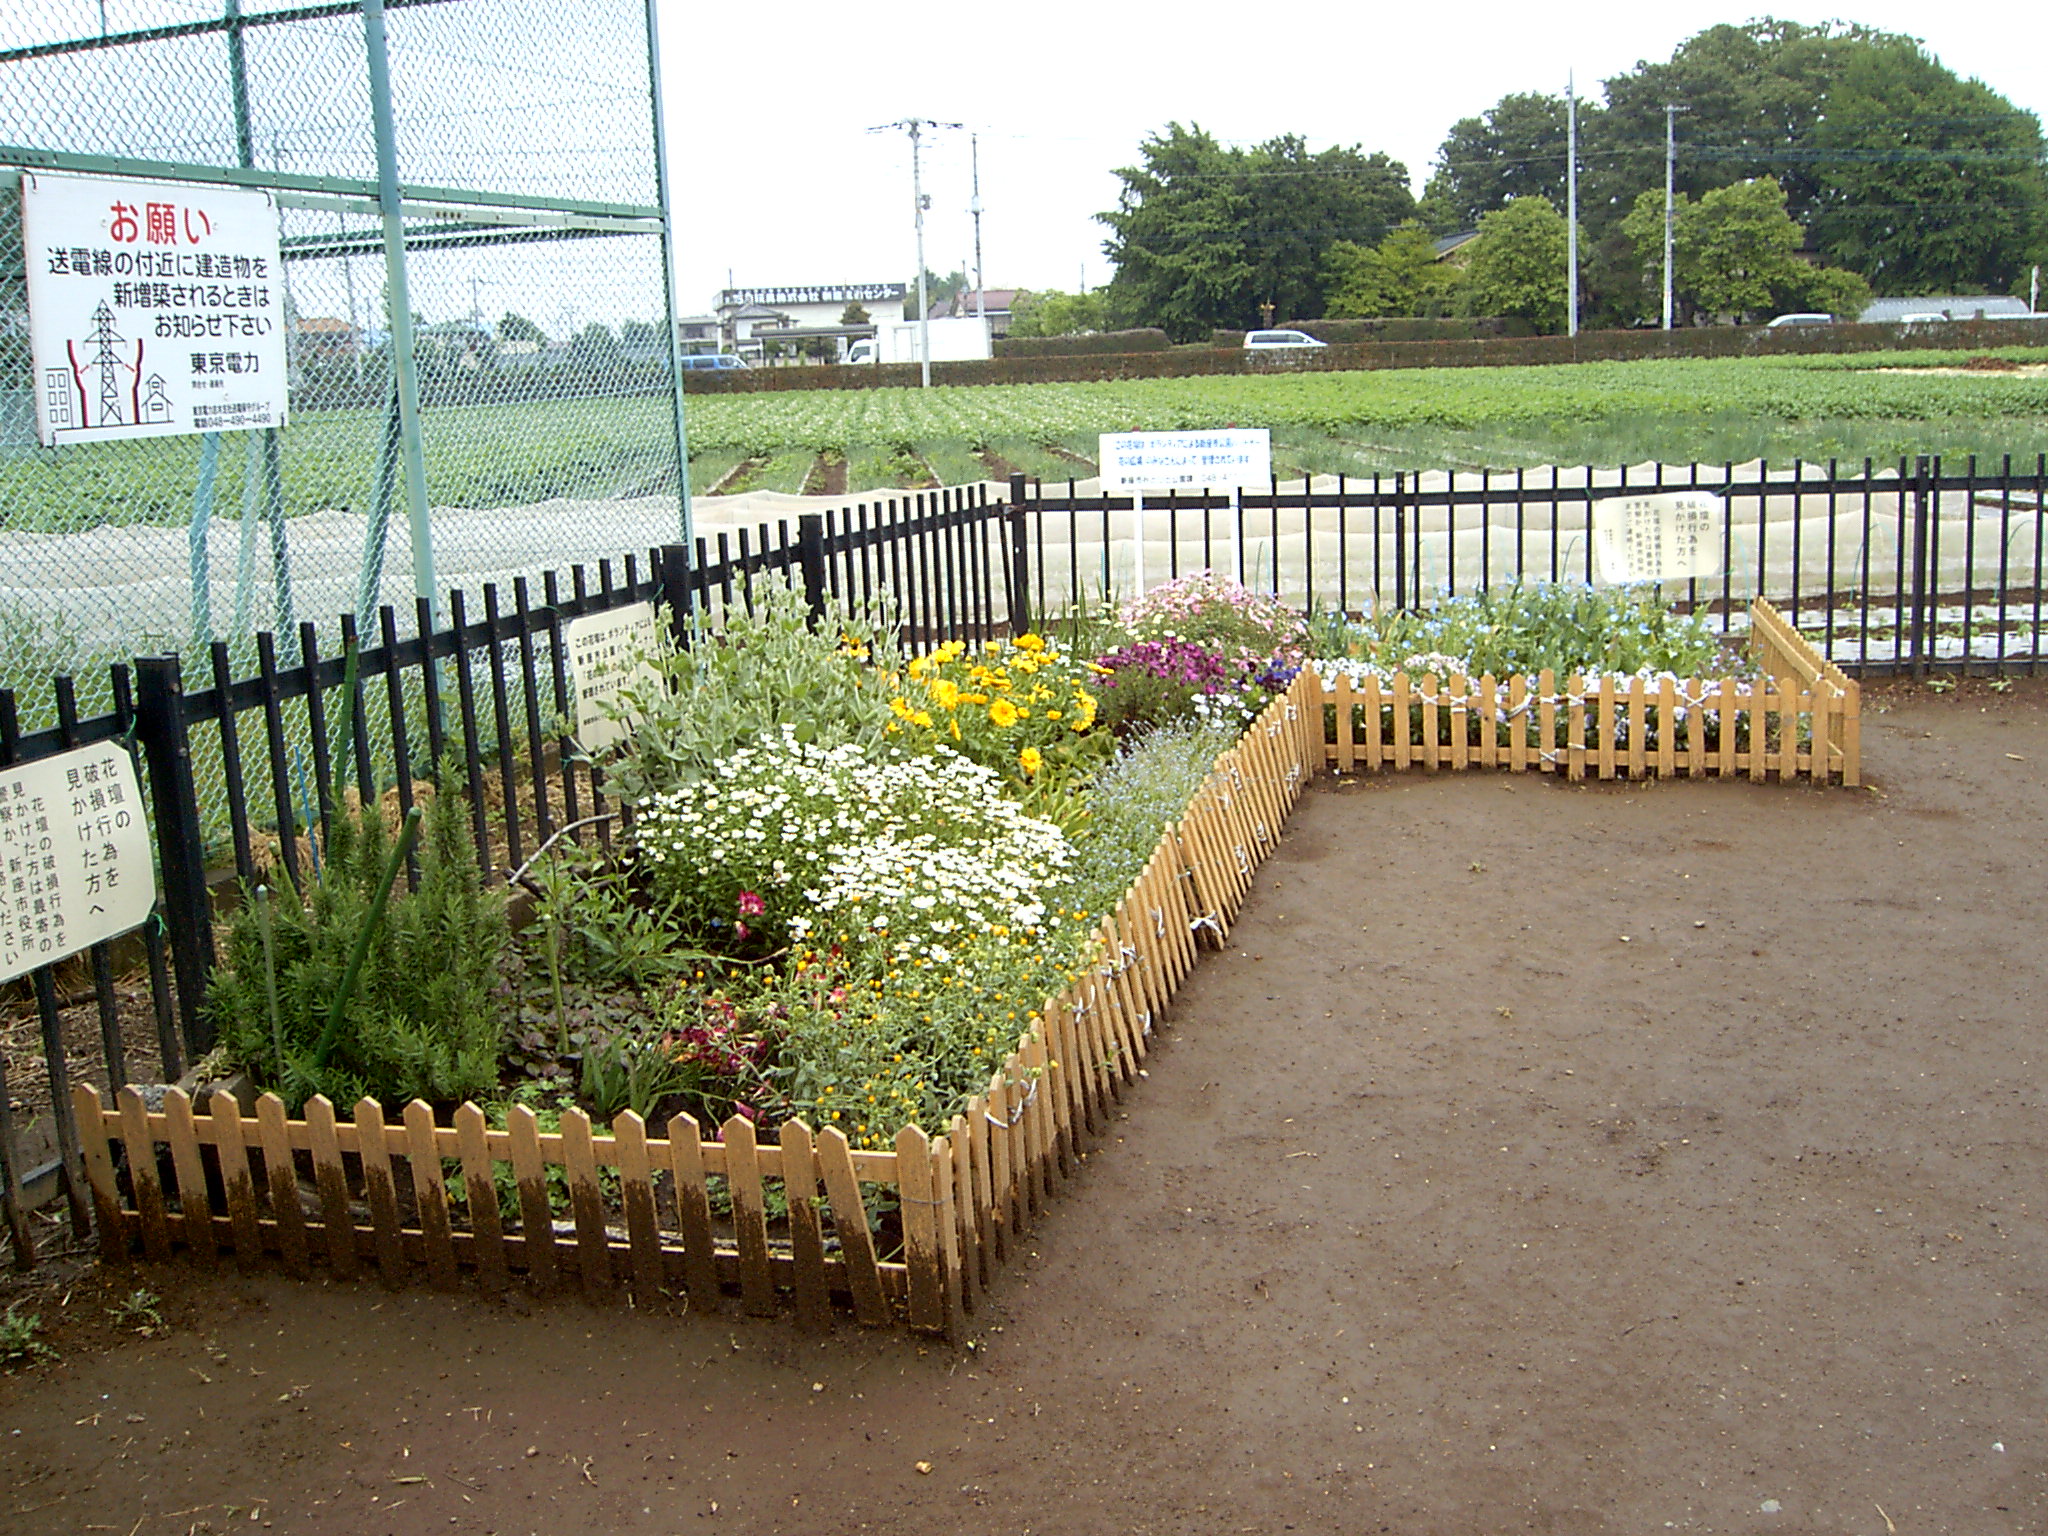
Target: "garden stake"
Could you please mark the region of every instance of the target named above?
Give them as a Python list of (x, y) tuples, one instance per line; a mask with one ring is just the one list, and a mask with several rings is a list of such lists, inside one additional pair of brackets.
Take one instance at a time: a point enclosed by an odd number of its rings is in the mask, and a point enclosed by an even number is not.
[(357, 983), (371, 943), (385, 913), (396, 878), (416, 840), (422, 815), (421, 808), (416, 805), (408, 812), (385, 866), (376, 895), (355, 946), (330, 1013), (329, 1021), (316, 1049), (313, 1065), (316, 1070), (324, 1068), (338, 1040), (346, 1008)]
[(273, 920), (270, 890), (266, 884), (258, 884), (254, 894), (258, 913), (259, 929), (264, 957), (267, 1009), (272, 1033), (278, 1081), (284, 1083), (286, 1068), (283, 1043), (274, 951)]

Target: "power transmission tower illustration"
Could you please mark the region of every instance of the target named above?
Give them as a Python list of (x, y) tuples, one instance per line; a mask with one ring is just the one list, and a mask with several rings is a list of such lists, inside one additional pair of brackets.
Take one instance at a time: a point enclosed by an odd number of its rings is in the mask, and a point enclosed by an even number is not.
[(93, 314), (94, 329), (86, 342), (93, 351), (86, 361), (86, 368), (98, 370), (99, 377), (99, 412), (97, 424), (102, 426), (120, 423), (126, 419), (122, 409), (122, 392), (119, 375), (128, 365), (120, 351), (125, 342), (115, 329), (115, 318), (108, 304), (102, 301)]

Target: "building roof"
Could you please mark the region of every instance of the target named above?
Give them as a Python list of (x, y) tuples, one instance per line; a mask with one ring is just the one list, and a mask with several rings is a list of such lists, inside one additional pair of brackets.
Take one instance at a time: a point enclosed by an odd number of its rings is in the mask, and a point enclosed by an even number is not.
[(1434, 251), (1438, 259), (1442, 259), (1478, 237), (1477, 229), (1461, 232), (1440, 238), (1433, 242)]
[(2031, 314), (2027, 302), (2019, 298), (1989, 295), (1957, 296), (1950, 295), (1875, 299), (1858, 317), (1861, 323), (1876, 324), (1895, 323), (1910, 315), (1939, 315), (1952, 320), (2023, 318)]

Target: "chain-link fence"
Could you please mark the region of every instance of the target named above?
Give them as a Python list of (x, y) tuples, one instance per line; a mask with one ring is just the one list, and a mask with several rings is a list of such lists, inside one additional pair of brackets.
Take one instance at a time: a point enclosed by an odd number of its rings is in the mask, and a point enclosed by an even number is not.
[[(257, 630), (274, 630), (288, 659), (302, 620), (331, 635), (335, 615), (392, 604), (410, 633), (417, 592), (440, 594), (671, 542), (689, 533), (647, 0), (391, 0), (287, 6), (260, 0), (20, 0), (0, 13), (0, 687), (18, 688), (28, 727), (47, 704), (51, 673), (103, 679), (108, 658), (180, 651), (190, 671), (215, 639), (245, 657)], [(269, 194), (278, 223), (291, 418), (283, 429), (39, 446), (29, 354), (23, 182), (68, 175), (251, 187)]]

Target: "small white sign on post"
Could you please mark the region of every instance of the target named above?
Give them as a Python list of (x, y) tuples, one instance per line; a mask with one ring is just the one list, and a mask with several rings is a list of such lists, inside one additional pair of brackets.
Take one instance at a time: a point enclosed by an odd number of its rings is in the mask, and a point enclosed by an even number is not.
[(1703, 491), (1690, 491), (1616, 496), (1599, 501), (1593, 509), (1593, 530), (1601, 578), (1611, 584), (1704, 578), (1721, 574), (1721, 538), (1726, 512), (1718, 496)]
[(1133, 498), (1134, 587), (1138, 596), (1144, 595), (1145, 499), (1146, 492), (1260, 488), (1271, 485), (1270, 431), (1266, 429), (1223, 428), (1188, 431), (1100, 434), (1098, 453), (1103, 494), (1130, 494)]
[(0, 984), (141, 926), (149, 919), (157, 897), (148, 825), (133, 759), (123, 744), (106, 742), (0, 770)]
[(1138, 494), (1171, 490), (1264, 488), (1271, 483), (1270, 432), (1266, 429), (1227, 428), (1214, 430), (1101, 434), (1098, 441), (1102, 489), (1105, 494)]
[(27, 171), (22, 178), (22, 206), (33, 377), (40, 441), (45, 445), (284, 426), (288, 402), (284, 291), (277, 210), (267, 192), (200, 184), (92, 178)]
[(631, 730), (631, 718), (606, 713), (605, 703), (617, 701), (624, 687), (648, 688), (658, 677), (653, 662), (662, 642), (661, 621), (652, 602), (639, 602), (604, 612), (581, 616), (568, 622), (563, 630), (574, 692), (575, 737), (586, 752), (596, 753), (625, 739)]

